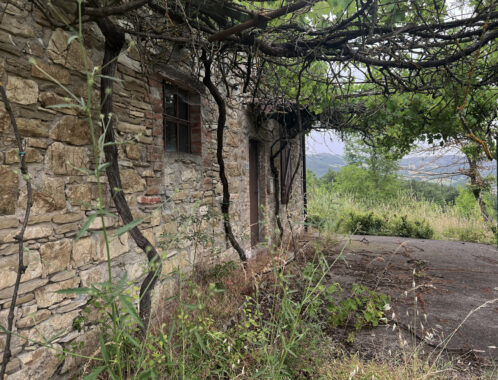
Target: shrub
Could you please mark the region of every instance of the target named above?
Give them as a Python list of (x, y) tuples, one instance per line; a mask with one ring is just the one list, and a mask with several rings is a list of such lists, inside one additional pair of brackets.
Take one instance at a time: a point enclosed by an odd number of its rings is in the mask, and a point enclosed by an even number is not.
[(431, 239), (434, 235), (434, 231), (427, 221), (425, 219), (412, 221), (408, 220), (406, 215), (402, 216), (393, 218), (390, 224), (389, 229), (392, 236), (409, 237)]
[(369, 235), (384, 235), (405, 237), (422, 238), (430, 239), (434, 236), (434, 231), (425, 219), (417, 220), (409, 220), (407, 215), (397, 216), (391, 217), (387, 214), (380, 215), (373, 212), (364, 213), (351, 211), (340, 222), (338, 227), (343, 226), (344, 232), (351, 233)]
[(343, 225), (347, 233), (352, 233), (370, 235), (385, 235), (387, 224), (387, 219), (384, 217), (378, 215), (373, 212), (365, 213), (350, 211), (345, 217), (343, 222), (338, 222)]

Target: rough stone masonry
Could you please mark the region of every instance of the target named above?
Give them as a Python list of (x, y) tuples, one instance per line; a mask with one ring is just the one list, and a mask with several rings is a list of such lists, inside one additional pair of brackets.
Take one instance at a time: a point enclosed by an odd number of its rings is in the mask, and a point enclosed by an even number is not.
[[(53, 348), (64, 348), (75, 342), (84, 342), (83, 353), (92, 354), (96, 332), (91, 314), (81, 327), (75, 322), (88, 301), (87, 297), (56, 293), (62, 289), (80, 287), (107, 280), (105, 245), (100, 219), (95, 219), (81, 239), (74, 241), (75, 236), (94, 211), (97, 200), (96, 178), (93, 174), (95, 165), (89, 131), (89, 122), (76, 108), (50, 108), (69, 101), (61, 84), (78, 96), (86, 96), (86, 80), (81, 52), (77, 41), (68, 42), (71, 34), (61, 29), (55, 29), (28, 0), (0, 0), (0, 9), (5, 10), (0, 27), (0, 77), (5, 86), (22, 135), (26, 142), (26, 158), (34, 189), (34, 202), (25, 236), (27, 270), (22, 278), (15, 314), (15, 334), (12, 344), (13, 357), (8, 367), (8, 379), (44, 379), (67, 374), (81, 364), (81, 360), (68, 356), (63, 363), (54, 349), (42, 347), (34, 342), (55, 337)], [(135, 218), (145, 218), (140, 228), (163, 255), (163, 280), (154, 294), (159, 298), (168, 291), (167, 275), (177, 268), (188, 270), (198, 262), (212, 263), (237, 257), (225, 239), (219, 213), (222, 192), (216, 160), (216, 105), (195, 76), (190, 75), (189, 63), (180, 60), (173, 65), (155, 67), (144, 75), (136, 49), (129, 49), (119, 60), (114, 100), (120, 168), (124, 191)], [(275, 121), (256, 126), (245, 107), (243, 94), (228, 100), (224, 156), (231, 195), (231, 217), (236, 237), (247, 251), (251, 251), (249, 216), (249, 140), (258, 141), (258, 205), (260, 209), (260, 239), (264, 244), (271, 243), (275, 232), (274, 193), (273, 179), (269, 167), (270, 145), (278, 136)], [(17, 173), (19, 157), (9, 119), (4, 106), (0, 103), (0, 324), (5, 326), (17, 270), (17, 245), (14, 239), (24, 215), (26, 200), (24, 181)], [(163, 82), (182, 85), (199, 95), (200, 103), (190, 111), (199, 114), (199, 134), (192, 137), (192, 153), (164, 152)], [(131, 283), (140, 281), (148, 261), (128, 235), (111, 238), (112, 271), (116, 279), (126, 272)], [(85, 55), (92, 66), (101, 64), (103, 56), (103, 39), (95, 26), (87, 25)], [(301, 186), (296, 184), (289, 205), (281, 205), (281, 217), (286, 225), (287, 215), (299, 223), (303, 220)], [(119, 218), (106, 217), (106, 225), (112, 235), (121, 224)], [(104, 182), (105, 204), (110, 213), (116, 213)], [(197, 242), (196, 233), (211, 237), (203, 245)], [(190, 76), (189, 82), (178, 83), (178, 76)], [(0, 333), (0, 352), (5, 345), (5, 335)], [(299, 155), (297, 143), (293, 148), (295, 161)], [(92, 95), (98, 100), (98, 88)], [(29, 64), (32, 57), (37, 65)]]

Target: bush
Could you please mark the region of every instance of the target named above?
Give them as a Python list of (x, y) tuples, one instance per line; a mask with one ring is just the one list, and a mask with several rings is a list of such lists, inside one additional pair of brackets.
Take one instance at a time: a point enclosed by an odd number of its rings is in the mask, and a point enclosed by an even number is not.
[(367, 213), (358, 213), (351, 210), (346, 216), (344, 220), (339, 222), (339, 225), (344, 225), (346, 232), (351, 233), (369, 235), (386, 235), (387, 219), (371, 212)]
[(380, 215), (373, 212), (365, 213), (350, 211), (343, 220), (340, 221), (338, 227), (343, 226), (344, 232), (349, 233), (368, 235), (384, 235), (406, 237), (431, 239), (434, 235), (434, 231), (425, 219), (419, 220), (408, 220), (407, 215), (399, 216), (395, 216), (391, 218), (386, 214)]
[(434, 231), (427, 221), (425, 219), (419, 220), (409, 221), (406, 215), (404, 216), (396, 217), (391, 221), (390, 226), (391, 233), (393, 236), (408, 237), (431, 239), (434, 235)]

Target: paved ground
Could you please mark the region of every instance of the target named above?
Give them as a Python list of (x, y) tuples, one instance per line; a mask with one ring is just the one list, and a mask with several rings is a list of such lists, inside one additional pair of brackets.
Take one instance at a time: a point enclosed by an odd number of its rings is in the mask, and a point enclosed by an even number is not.
[[(391, 296), (393, 309), (387, 313), (390, 318), (395, 313), (390, 326), (395, 322), (406, 332), (416, 326), (415, 333), (418, 338), (425, 341), (429, 347), (444, 346), (450, 351), (462, 353), (471, 352), (483, 360), (498, 363), (498, 250), (492, 246), (480, 244), (457, 242), (370, 236), (354, 236), (349, 240), (340, 242), (332, 249), (336, 257), (342, 250), (342, 256), (337, 261), (330, 275), (329, 281), (338, 282), (347, 287), (354, 282), (359, 282)], [(393, 342), (386, 344), (386, 340), (399, 340), (399, 333), (384, 327), (366, 332), (374, 348), (384, 344), (386, 348), (393, 347)]]

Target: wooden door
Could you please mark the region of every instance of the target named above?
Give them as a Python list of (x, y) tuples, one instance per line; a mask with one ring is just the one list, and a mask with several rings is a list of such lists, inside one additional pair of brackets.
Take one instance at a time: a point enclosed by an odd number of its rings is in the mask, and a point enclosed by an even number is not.
[(251, 246), (255, 246), (260, 240), (260, 230), (259, 221), (260, 217), (259, 212), (260, 208), (259, 199), (259, 186), (258, 143), (254, 140), (250, 140), (249, 145), (249, 190), (250, 212), (250, 224), (251, 242)]

